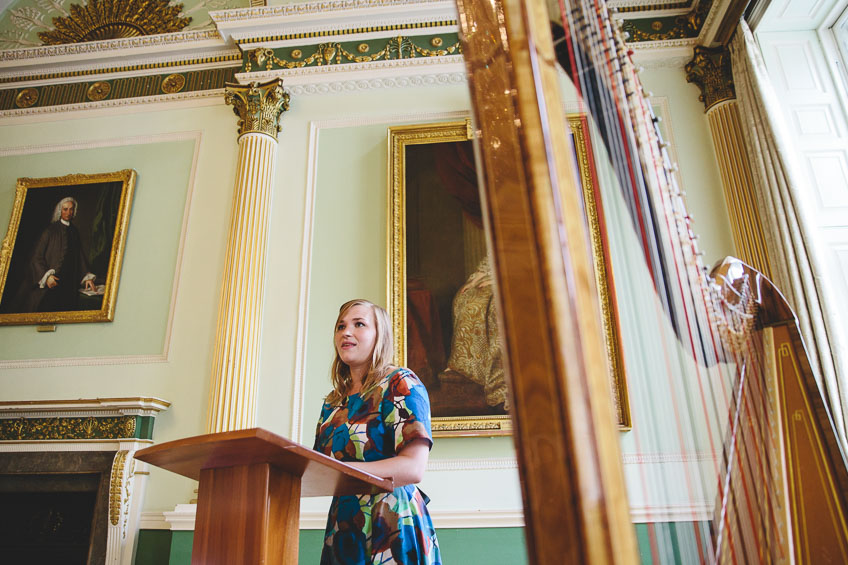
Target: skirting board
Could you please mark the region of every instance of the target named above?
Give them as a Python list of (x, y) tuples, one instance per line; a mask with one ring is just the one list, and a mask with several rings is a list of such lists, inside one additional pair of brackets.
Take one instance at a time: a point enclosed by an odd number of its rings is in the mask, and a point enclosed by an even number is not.
[[(431, 513), (434, 522), (441, 528), (495, 528), (524, 527), (523, 511), (519, 510), (508, 510), (488, 511), (480, 510), (478, 511), (436, 511)], [(142, 512), (139, 529), (147, 529), (194, 530), (196, 504), (178, 504), (174, 511), (162, 512)], [(319, 512), (301, 512), (300, 519), (300, 529), (314, 529), (323, 530), (326, 525), (327, 513)]]

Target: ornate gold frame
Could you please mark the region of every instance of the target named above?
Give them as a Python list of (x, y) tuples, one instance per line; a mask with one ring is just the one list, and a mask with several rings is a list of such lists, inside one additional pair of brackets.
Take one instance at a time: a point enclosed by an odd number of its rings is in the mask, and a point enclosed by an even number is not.
[(581, 184), (583, 191), (583, 197), (592, 247), (595, 277), (599, 295), (610, 381), (618, 427), (624, 431), (631, 429), (631, 418), (627, 388), (625, 367), (621, 347), (620, 329), (614, 291), (612, 284), (613, 279), (607, 239), (603, 227), (603, 215), (591, 144), (589, 137), (589, 123), (585, 114), (567, 114), (567, 120), (574, 144)]
[[(395, 338), (395, 362), (404, 366), (407, 360), (406, 317), (407, 278), (406, 265), (406, 150), (407, 145), (465, 141), (473, 138), (470, 120), (454, 122), (400, 126), (388, 128), (388, 156), (389, 166), (387, 287), (388, 291), (387, 303)], [(603, 220), (596, 203), (596, 190), (597, 184), (589, 136), (588, 121), (583, 114), (571, 114), (567, 119), (573, 135), (591, 236), (596, 276), (600, 297), (610, 371), (610, 380), (616, 407), (617, 421), (621, 429), (629, 429), (631, 424), (624, 367), (620, 346), (619, 328), (611, 284), (611, 270), (602, 226)], [(485, 436), (510, 435), (512, 428), (510, 416), (433, 417), (432, 428), (434, 436)]]
[(18, 178), (15, 200), (7, 233), (0, 247), (0, 299), (2, 299), (9, 273), (27, 197), (30, 190), (60, 190), (65, 194), (77, 187), (90, 184), (121, 182), (121, 191), (109, 258), (102, 304), (99, 310), (11, 313), (0, 313), (0, 325), (46, 324), (113, 321), (115, 305), (128, 226), (130, 211), (137, 173), (133, 170), (128, 169), (109, 173), (87, 174), (73, 174), (59, 177), (41, 178)]

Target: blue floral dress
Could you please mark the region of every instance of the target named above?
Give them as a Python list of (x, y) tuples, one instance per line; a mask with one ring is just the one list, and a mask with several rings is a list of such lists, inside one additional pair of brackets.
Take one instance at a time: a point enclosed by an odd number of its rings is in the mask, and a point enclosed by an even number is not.
[[(442, 565), (434, 528), (422, 493), (413, 485), (407, 485), (386, 493), (334, 497), (329, 513), (320, 565), (367, 565), (386, 564), (409, 565)], [(324, 402), (317, 429), (314, 449), (342, 461), (375, 461), (393, 457), (414, 439), (425, 439), (432, 445), (429, 399), (424, 385), (411, 370), (402, 368), (394, 371), (369, 390), (349, 396), (345, 405), (336, 407)]]

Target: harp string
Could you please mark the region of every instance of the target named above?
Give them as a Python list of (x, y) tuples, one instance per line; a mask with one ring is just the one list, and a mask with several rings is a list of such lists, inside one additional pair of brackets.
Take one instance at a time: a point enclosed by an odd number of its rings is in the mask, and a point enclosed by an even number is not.
[[(649, 527), (649, 546), (654, 561), (745, 563), (772, 561), (781, 550), (766, 543), (777, 532), (776, 496), (767, 489), (774, 464), (767, 393), (761, 369), (762, 349), (748, 330), (738, 347), (726, 348), (728, 319), (743, 323), (750, 313), (733, 311), (733, 306), (717, 297), (717, 285), (708, 277), (681, 191), (677, 185), (671, 159), (629, 53), (602, 0), (558, 0), (563, 31), (559, 52), (561, 65), (569, 72), (580, 101), (594, 119), (599, 144), (603, 144), (641, 247), (657, 300), (652, 328), (663, 334), (664, 385), (671, 391), (671, 415), (677, 448), (683, 456), (692, 455), (695, 462), (681, 479), (689, 501), (716, 501), (710, 528), (693, 520), (689, 528), (679, 522), (672, 527)], [(639, 483), (648, 494), (660, 493), (665, 487), (678, 487), (676, 475), (663, 468), (650, 474), (640, 470)], [(668, 422), (659, 419), (650, 427), (655, 433)], [(641, 435), (635, 435), (636, 450), (641, 453)], [(698, 456), (705, 449), (707, 464), (702, 466)], [(662, 445), (662, 438), (657, 435), (651, 438), (653, 445)], [(656, 525), (662, 516), (648, 516), (648, 521)], [(741, 304), (752, 304), (750, 297), (739, 296)]]

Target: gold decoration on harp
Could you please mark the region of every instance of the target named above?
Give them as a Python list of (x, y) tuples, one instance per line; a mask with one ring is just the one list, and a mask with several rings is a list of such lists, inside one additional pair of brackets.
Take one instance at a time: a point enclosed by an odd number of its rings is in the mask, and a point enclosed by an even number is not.
[(249, 133), (264, 133), (276, 139), (281, 127), (278, 121), (283, 112), (289, 109), (290, 95), (283, 88), (283, 80), (278, 78), (263, 84), (253, 82), (247, 85), (231, 83), (226, 83), (225, 102), (234, 106), (234, 112), (239, 118), (239, 136)]
[(359, 44), (356, 49), (360, 54), (349, 51), (339, 42), (325, 43), (314, 46), (311, 54), (305, 55), (302, 49), (295, 49), (290, 52), (290, 60), (278, 57), (271, 48), (258, 48), (248, 51), (245, 66), (245, 72), (251, 72), (256, 67), (263, 70), (302, 68), (312, 65), (317, 66), (350, 63), (364, 63), (382, 60), (393, 60), (419, 57), (435, 57), (461, 53), (460, 42), (441, 48), (443, 40), (436, 37), (430, 44), (437, 49), (428, 49), (418, 46), (405, 36), (397, 36), (388, 39), (377, 52), (365, 55), (372, 47), (366, 43)]
[(124, 38), (175, 32), (182, 30), (191, 22), (191, 17), (180, 17), (183, 8), (182, 4), (171, 5), (169, 0), (88, 0), (85, 5), (71, 4), (68, 16), (53, 19), (54, 29), (37, 33), (44, 45), (54, 45)]
[(685, 67), (687, 81), (696, 84), (702, 92), (698, 99), (705, 103), (705, 111), (709, 109), (718, 103), (736, 98), (732, 77), (730, 55), (727, 49), (721, 47), (717, 48), (707, 48), (696, 45), (693, 58)]
[(109, 504), (109, 515), (110, 523), (114, 526), (118, 525), (120, 517), (122, 488), (123, 484), (122, 477), (128, 451), (123, 450), (117, 452), (113, 464), (110, 479)]
[(719, 274), (716, 282), (720, 284), (720, 288), (714, 286), (711, 295), (712, 301), (708, 303), (711, 315), (718, 329), (723, 344), (736, 354), (748, 349), (748, 341), (752, 334), (759, 305), (752, 292), (750, 277), (747, 273), (742, 276), (730, 280)]
[(0, 441), (20, 440), (65, 440), (134, 438), (136, 431), (136, 416), (118, 416), (116, 417), (66, 417), (44, 418), (26, 418), (4, 419), (0, 420)]

